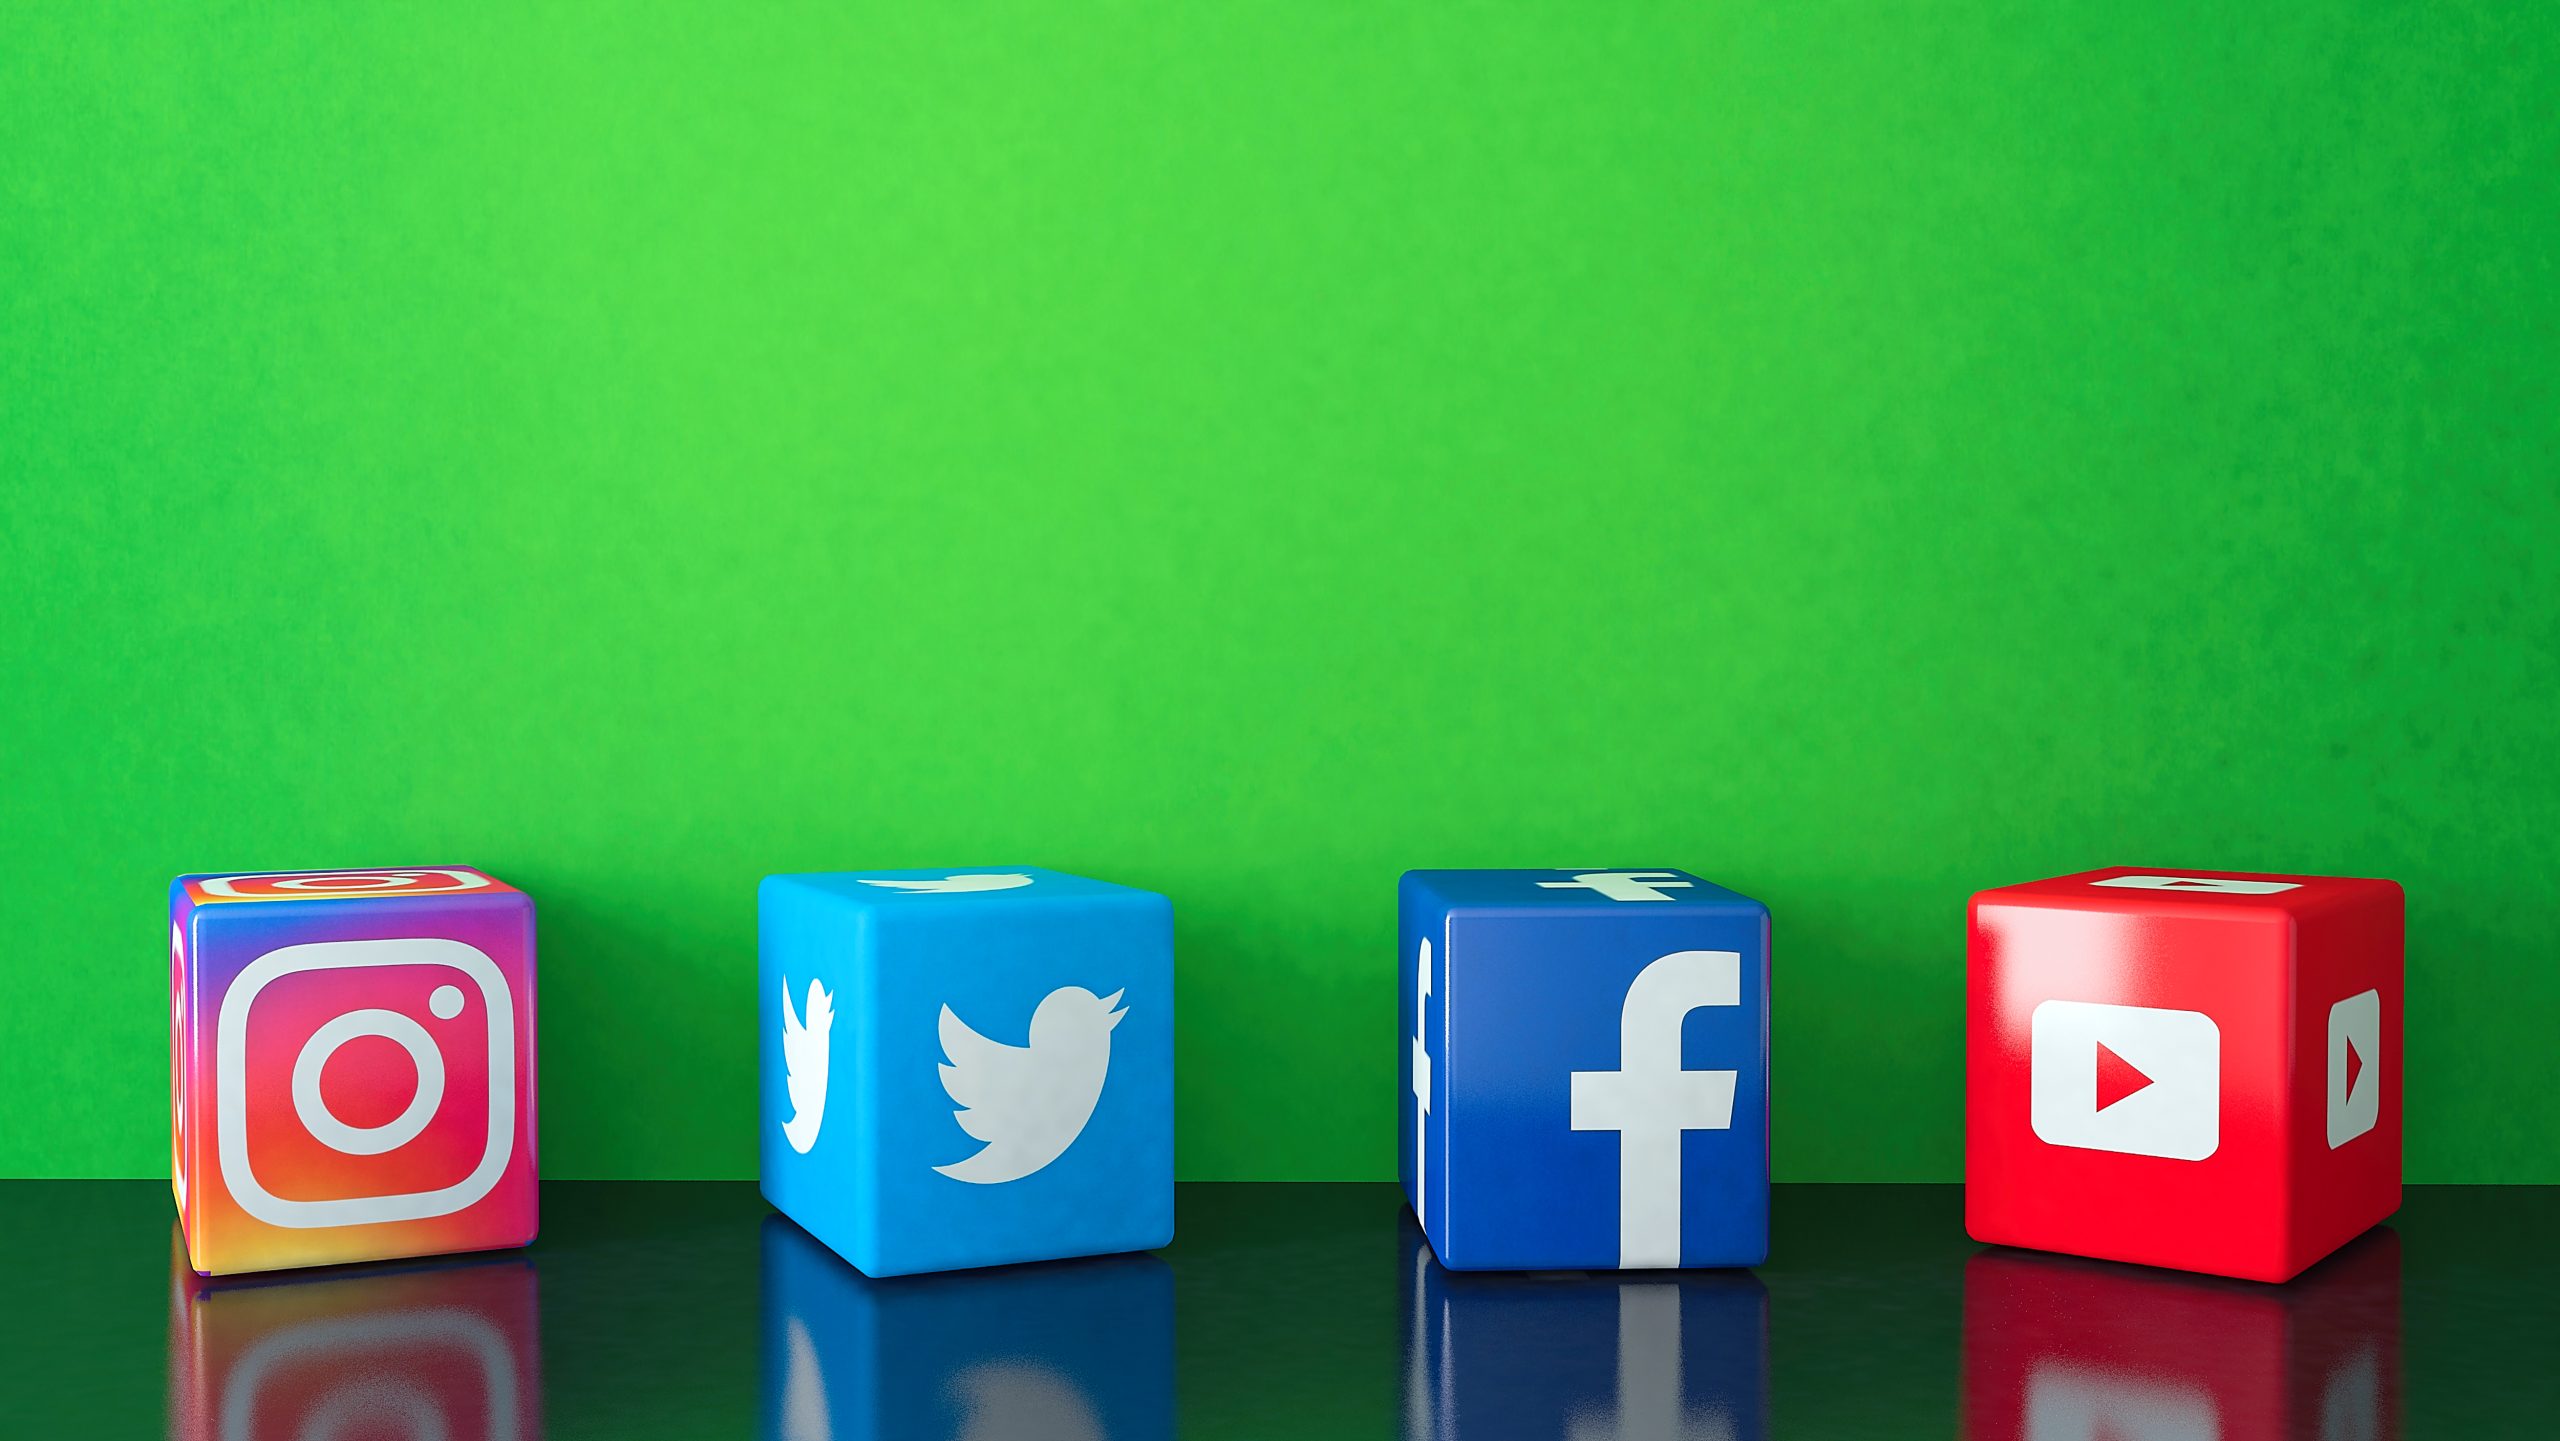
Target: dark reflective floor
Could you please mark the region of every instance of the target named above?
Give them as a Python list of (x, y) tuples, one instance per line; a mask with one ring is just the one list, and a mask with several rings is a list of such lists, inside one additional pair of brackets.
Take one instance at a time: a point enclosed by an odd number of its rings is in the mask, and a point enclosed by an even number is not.
[(960, 1438), (1349, 1437), (1466, 1438), (2037, 1437), (2046, 1441), (2553, 1436), (2560, 1406), (2560, 1189), (2416, 1189), (2399, 1218), (2287, 1287), (2270, 1288), (1973, 1247), (1953, 1187), (1780, 1187), (1773, 1261), (1755, 1273), (1546, 1276), (1450, 1274), (1420, 1249), (1392, 1186), (1185, 1186), (1176, 1246), (1159, 1254), (874, 1283), (841, 1264), (738, 1184), (552, 1184), (542, 1242), (523, 1255), (201, 1283), (173, 1259), (167, 1188), (149, 1183), (0, 1183), (0, 1221), (13, 1259), (0, 1312), (0, 1411), (15, 1436), (249, 1438)]

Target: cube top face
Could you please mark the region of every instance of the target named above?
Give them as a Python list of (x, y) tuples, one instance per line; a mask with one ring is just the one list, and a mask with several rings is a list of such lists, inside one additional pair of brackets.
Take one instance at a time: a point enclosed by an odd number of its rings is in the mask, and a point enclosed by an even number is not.
[(2332, 908), (2368, 906), (2401, 893), (2397, 883), (2371, 879), (2117, 866), (1984, 891), (1975, 904), (2051, 907), (2141, 915), (2216, 917), (2251, 913), (2300, 917)]
[(1034, 867), (1002, 866), (979, 868), (939, 868), (832, 873), (798, 873), (768, 877), (765, 885), (802, 887), (885, 916), (956, 907), (1017, 906), (1112, 897), (1140, 897), (1154, 894), (1104, 881)]
[(2168, 1275), (2063, 1258), (1994, 1251), (1977, 1254), (1965, 1266), (1963, 1310), (1964, 1432), (1967, 1436), (2380, 1438), (2399, 1435), (2399, 1259), (2396, 1239), (2387, 1228), (2361, 1239), (2283, 1288)]
[(1647, 908), (1756, 907), (1759, 903), (1677, 868), (1630, 868), (1503, 870), (1419, 870), (1405, 873), (1407, 889), (1449, 910), (1571, 910), (1603, 912), (1634, 906)]
[(2291, 1277), (2399, 1205), (2402, 892), (2388, 881), (2119, 867), (1977, 894), (1971, 905), (1968, 994), (1967, 1229), (1979, 1240), (2275, 1282)]
[[(1027, 868), (768, 878), (760, 892), (761, 1178), (770, 1202), (874, 1277), (1153, 1248), (1170, 1241), (1172, 1222), (1172, 923), (1170, 902), (1154, 893)], [(862, 884), (877, 879), (937, 881), (983, 873), (1028, 878), (1000, 889), (917, 892)]]
[(784, 1441), (810, 1437), (1170, 1437), (1175, 1433), (1172, 1270), (1154, 1256), (1112, 1256), (949, 1275), (880, 1279), (865, 1277), (785, 1217), (767, 1217), (762, 1236), (762, 1435)]
[(179, 877), (172, 888), (198, 905), (330, 900), (378, 900), (469, 895), (520, 894), (512, 887), (483, 872), (465, 866), (356, 870), (198, 874)]
[(1401, 1092), (1400, 1175), (1439, 1260), (1455, 1270), (1584, 1269), (1743, 1266), (1761, 1262), (1767, 1252), (1769, 916), (1761, 903), (1677, 871), (1651, 870), (1637, 883), (1679, 897), (1669, 902), (1617, 898), (1583, 885), (1559, 902), (1539, 882), (1604, 874), (1568, 872), (1409, 872), (1400, 889)]
[(171, 891), (173, 1189), (195, 1269), (217, 1275), (525, 1245), (536, 1228), (534, 918), (530, 897), (494, 881), (443, 892), (277, 899), (198, 898), (210, 877), (181, 877)]

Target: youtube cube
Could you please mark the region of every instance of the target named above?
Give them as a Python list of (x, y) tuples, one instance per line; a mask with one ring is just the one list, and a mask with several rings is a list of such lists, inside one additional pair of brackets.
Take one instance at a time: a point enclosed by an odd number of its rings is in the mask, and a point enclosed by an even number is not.
[(209, 1275), (507, 1248), (527, 1244), (536, 1233), (534, 910), (529, 896), (475, 869), (446, 868), (186, 875), (171, 885), (172, 1186), (194, 1270)]
[(1165, 896), (1052, 871), (1021, 869), (771, 875), (759, 888), (760, 1179), (771, 1204), (863, 1271), (877, 1277), (1147, 1249), (1168, 1244), (1173, 1228), (1173, 1041), (1172, 910)]
[(1455, 1270), (1622, 1269), (1756, 1265), (1767, 1257), (1769, 1181), (1767, 1120), (1769, 913), (1760, 903), (1678, 870), (1408, 871), (1400, 884), (1401, 1020), (1404, 1052), (1400, 1172), (1407, 1198), (1441, 1262)]
[(1755, 1441), (1768, 1434), (1768, 1295), (1760, 1279), (1747, 1270), (1635, 1276), (1579, 1272), (1490, 1274), (1455, 1272), (1434, 1261), (1418, 1232), (1408, 1231), (1403, 1290), (1407, 1362), (1404, 1436), (1409, 1441), (1467, 1441), (1486, 1436), (1642, 1441), (1675, 1438)]
[(1972, 899), (1968, 974), (1967, 1231), (1981, 1241), (2265, 1281), (2291, 1278), (2398, 1209), (2401, 1185), (2402, 890), (2391, 881), (2116, 868), (1981, 892)]
[(2397, 1237), (2387, 1228), (2360, 1238), (2286, 1288), (2131, 1270), (2074, 1259), (1992, 1251), (1976, 1255), (1965, 1265), (1963, 1305), (1963, 1436), (2020, 1437), (2049, 1441), (2146, 1441), (2150, 1438), (2333, 1438), (2337, 1441), (2377, 1441), (2401, 1435), (2399, 1254)]
[(962, 1273), (875, 1279), (860, 1274), (785, 1217), (768, 1217), (762, 1233), (762, 1436), (778, 1441), (815, 1441), (819, 1438), (1051, 1438), (1055, 1440), (1172, 1438), (1176, 1433), (1174, 1291), (1171, 1267), (1152, 1255), (1120, 1255)]

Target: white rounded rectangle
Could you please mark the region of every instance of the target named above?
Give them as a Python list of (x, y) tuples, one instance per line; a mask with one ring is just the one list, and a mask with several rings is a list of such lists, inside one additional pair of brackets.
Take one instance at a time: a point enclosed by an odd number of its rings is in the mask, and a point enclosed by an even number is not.
[(2377, 990), (2369, 990), (2334, 1003), (2328, 1015), (2326, 1135), (2327, 1145), (2333, 1150), (2373, 1130), (2378, 1123), (2382, 1062), (2381, 1001)]
[(2051, 1145), (2190, 1161), (2207, 1159), (2219, 1148), (2219, 1029), (2209, 1016), (2193, 1011), (2048, 999), (2031, 1013), (2031, 1127), (2039, 1139)]
[[(223, 995), (216, 1033), (218, 1162), (223, 1181), (244, 1212), (272, 1226), (301, 1229), (423, 1219), (450, 1214), (477, 1202), (494, 1188), (512, 1156), (515, 1100), (515, 1008), (504, 975), (487, 954), (464, 942), (443, 937), (297, 943), (264, 954), (244, 968)], [(488, 1020), (488, 1135), (480, 1162), (464, 1180), (438, 1190), (305, 1201), (273, 1195), (256, 1177), (247, 1146), (246, 1050), (252, 1005), (263, 988), (285, 976), (309, 971), (436, 965), (459, 972), (480, 990)]]
[(2165, 875), (2125, 875), (2090, 882), (2092, 886), (2210, 894), (2241, 895), (2269, 895), (2300, 888), (2300, 883), (2293, 882)]

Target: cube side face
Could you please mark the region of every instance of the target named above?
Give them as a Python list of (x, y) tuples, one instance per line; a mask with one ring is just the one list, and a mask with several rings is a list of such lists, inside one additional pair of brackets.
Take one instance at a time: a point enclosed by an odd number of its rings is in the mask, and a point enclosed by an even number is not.
[(1979, 1241), (2265, 1280), (2289, 1276), (2287, 1139), (2295, 1106), (2286, 1040), (2292, 991), (2292, 921), (2281, 908), (2053, 893), (2051, 882), (1978, 894), (1969, 913), (1967, 1027), (1967, 1229)]
[(1446, 1067), (1438, 1060), (1448, 1053), (1446, 986), (1444, 977), (1450, 908), (1418, 872), (1399, 882), (1398, 967), (1400, 1077), (1399, 1176), (1409, 1205), (1423, 1230), (1438, 1244), (1446, 1238), (1445, 1152), (1448, 1116)]
[[(1724, 1267), (1760, 1264), (1768, 1249), (1768, 911), (1756, 901), (1692, 880), (1672, 903), (1594, 898), (1572, 905), (1540, 897), (1519, 908), (1456, 903), (1445, 913), (1438, 978), (1443, 1050), (1432, 1058), (1434, 1102), (1446, 1119), (1424, 1130), (1441, 1155), (1425, 1167), (1425, 1229), (1444, 1265), (1462, 1270)], [(1554, 877), (1543, 873), (1471, 873), (1464, 888), (1419, 881), (1427, 896), (1486, 895), (1485, 876)]]
[(979, 901), (877, 901), (868, 916), (875, 965), (863, 1055), (872, 1104), (876, 1189), (868, 1195), (867, 1246), (848, 1258), (874, 1277), (1151, 1249), (1169, 1243), (1173, 1227), (1173, 978), (1171, 905), (1156, 893), (1090, 883), (1042, 897), (1019, 891)]
[(2395, 1212), (2401, 1203), (2403, 1140), (2402, 1038), (2405, 1003), (2405, 903), (2400, 887), (2388, 881), (2357, 881), (2353, 892), (2297, 917), (2291, 1087), (2298, 1100), (2289, 1137), (2292, 1207), (2289, 1263), (2295, 1272), (2310, 1266)]
[(497, 883), (417, 896), (283, 895), (228, 902), (190, 876), (173, 889), (173, 957), (180, 953), (173, 1179), (193, 1267), (210, 1275), (505, 1248), (529, 1243), (538, 1227), (534, 912), (528, 896)]
[(869, 1256), (877, 1249), (870, 1223), (876, 1215), (878, 1138), (869, 1059), (877, 1056), (874, 943), (863, 907), (795, 877), (774, 876), (759, 887), (759, 1180), (767, 1201), (848, 1259)]
[(182, 883), (173, 883), (171, 890), (170, 1060), (171, 1182), (182, 1238), (194, 1238), (201, 1229), (190, 1209), (190, 1178), (195, 1168), (192, 1141), (201, 1128), (192, 1115), (194, 1099), (202, 1084), (194, 1079), (192, 976), (192, 923), (194, 904)]

